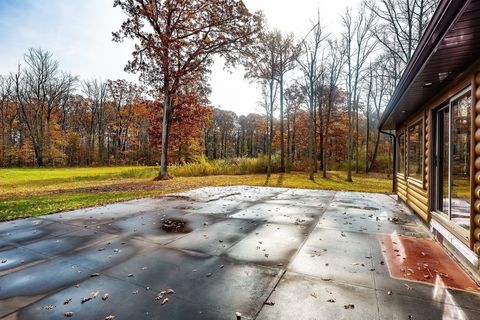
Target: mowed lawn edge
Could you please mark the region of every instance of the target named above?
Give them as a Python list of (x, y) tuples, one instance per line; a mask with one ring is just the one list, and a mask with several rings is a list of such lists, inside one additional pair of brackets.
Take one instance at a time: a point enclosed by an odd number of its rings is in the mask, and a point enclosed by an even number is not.
[(155, 167), (101, 167), (99, 168), (62, 168), (0, 169), (0, 221), (39, 216), (135, 199), (160, 196), (165, 194), (184, 191), (197, 188), (211, 186), (232, 186), (239, 185), (331, 190), (389, 193), (392, 185), (391, 180), (384, 174), (354, 174), (353, 178), (354, 182), (345, 182), (346, 172), (330, 172), (327, 179), (316, 177), (315, 181), (308, 180), (308, 174), (303, 172), (296, 172), (281, 174), (273, 174), (268, 180), (265, 174), (204, 176), (198, 177), (178, 177), (165, 181), (153, 181), (156, 171)]

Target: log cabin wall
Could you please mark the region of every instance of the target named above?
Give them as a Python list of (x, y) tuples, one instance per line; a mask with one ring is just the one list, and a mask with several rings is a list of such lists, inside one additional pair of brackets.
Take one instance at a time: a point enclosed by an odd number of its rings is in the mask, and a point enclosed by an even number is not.
[(472, 114), (474, 121), (472, 121), (472, 131), (475, 130), (474, 138), (475, 140), (474, 152), (472, 152), (472, 158), (474, 158), (474, 164), (472, 167), (473, 174), (471, 175), (472, 179), (471, 183), (473, 208), (472, 207), (471, 236), (471, 245), (474, 252), (478, 255), (480, 255), (480, 72), (475, 72), (472, 83), (472, 103), (473, 107)]
[[(405, 168), (405, 172), (397, 174), (397, 193), (399, 197), (423, 219), (428, 222), (429, 220), (429, 204), (428, 187), (429, 183), (425, 180), (428, 179), (429, 164), (427, 162), (430, 157), (427, 156), (429, 151), (429, 144), (430, 138), (427, 138), (430, 130), (428, 111), (422, 110), (421, 112), (413, 116), (396, 131), (399, 133), (403, 133), (405, 138), (405, 153), (399, 156), (404, 157)], [(422, 180), (419, 180), (408, 177), (409, 158), (408, 153), (409, 148), (408, 127), (418, 122), (422, 122), (423, 132), (423, 161), (424, 163), (422, 172), (423, 176)]]
[[(430, 168), (433, 168), (432, 158), (433, 150), (433, 124), (432, 122), (434, 109), (438, 108), (452, 97), (472, 83), (472, 74), (476, 74), (475, 80), (476, 88), (472, 88), (474, 98), (478, 95), (480, 98), (480, 89), (476, 89), (480, 84), (480, 78), (479, 73), (473, 73), (471, 70), (452, 84), (448, 86), (415, 114), (410, 117), (397, 128), (397, 138), (401, 133), (405, 134), (405, 154), (400, 156), (404, 156), (405, 170), (405, 174), (401, 173), (397, 173), (396, 178), (396, 183), (397, 195), (413, 210), (425, 221), (429, 222), (431, 218), (432, 202), (431, 187), (433, 175)], [(420, 181), (408, 177), (408, 149), (409, 151), (408, 127), (423, 119), (424, 133), (423, 137), (424, 155), (424, 162), (423, 179)], [(477, 224), (478, 228), (476, 232), (472, 230), (472, 234), (471, 239), (477, 239), (476, 252), (480, 255), (480, 130), (475, 135), (478, 139), (479, 144), (475, 150), (477, 157), (474, 165), (478, 167), (472, 175), (472, 189), (474, 182), (477, 187), (474, 193), (479, 195), (472, 203), (476, 200), (474, 208), (478, 208), (477, 215), (472, 220)], [(480, 103), (477, 102), (472, 114), (474, 114), (476, 108), (480, 113)], [(480, 129), (480, 115), (473, 123), (478, 124), (477, 128)], [(479, 70), (478, 65), (474, 70)], [(471, 246), (473, 250), (474, 245), (472, 242)]]

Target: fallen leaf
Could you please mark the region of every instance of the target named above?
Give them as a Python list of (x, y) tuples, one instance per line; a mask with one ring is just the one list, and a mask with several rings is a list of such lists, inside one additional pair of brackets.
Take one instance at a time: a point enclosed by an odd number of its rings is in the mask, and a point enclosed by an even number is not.
[(94, 273), (89, 276), (91, 277), (96, 277), (100, 276), (100, 273)]
[(73, 316), (73, 312), (69, 311), (70, 312), (65, 312), (64, 315), (66, 317), (72, 317)]
[(93, 299), (90, 297), (82, 297), (81, 302), (82, 304), (87, 302)]
[(105, 301), (109, 298), (109, 294), (107, 293), (106, 293), (102, 296), (102, 300)]
[(354, 309), (355, 308), (354, 304), (347, 304), (343, 306), (345, 307), (343, 308), (348, 309)]
[(111, 315), (108, 316), (104, 319), (107, 320), (114, 320), (115, 318), (115, 316)]
[(167, 303), (168, 303), (169, 299), (167, 298), (165, 298), (162, 302), (161, 304), (163, 305)]
[(72, 300), (72, 298), (69, 298), (65, 300), (63, 304), (65, 305), (69, 304)]

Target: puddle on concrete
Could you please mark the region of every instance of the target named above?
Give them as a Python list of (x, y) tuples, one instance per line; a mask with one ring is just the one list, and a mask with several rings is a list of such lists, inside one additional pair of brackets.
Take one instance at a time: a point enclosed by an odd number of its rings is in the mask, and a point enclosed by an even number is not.
[(193, 230), (189, 227), (188, 226), (188, 222), (185, 221), (180, 219), (166, 219), (163, 223), (161, 228), (165, 231), (171, 233), (189, 233)]

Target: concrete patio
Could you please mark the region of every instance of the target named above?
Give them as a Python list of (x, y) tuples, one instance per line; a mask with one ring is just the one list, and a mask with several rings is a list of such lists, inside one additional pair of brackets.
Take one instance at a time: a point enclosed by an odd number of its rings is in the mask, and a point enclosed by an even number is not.
[(205, 188), (155, 199), (145, 199), (0, 224), (0, 319), (7, 319), (233, 319), (478, 319), (480, 312), (479, 286), (433, 241), (427, 228), (390, 195), (272, 188), (227, 187), (222, 188)]

